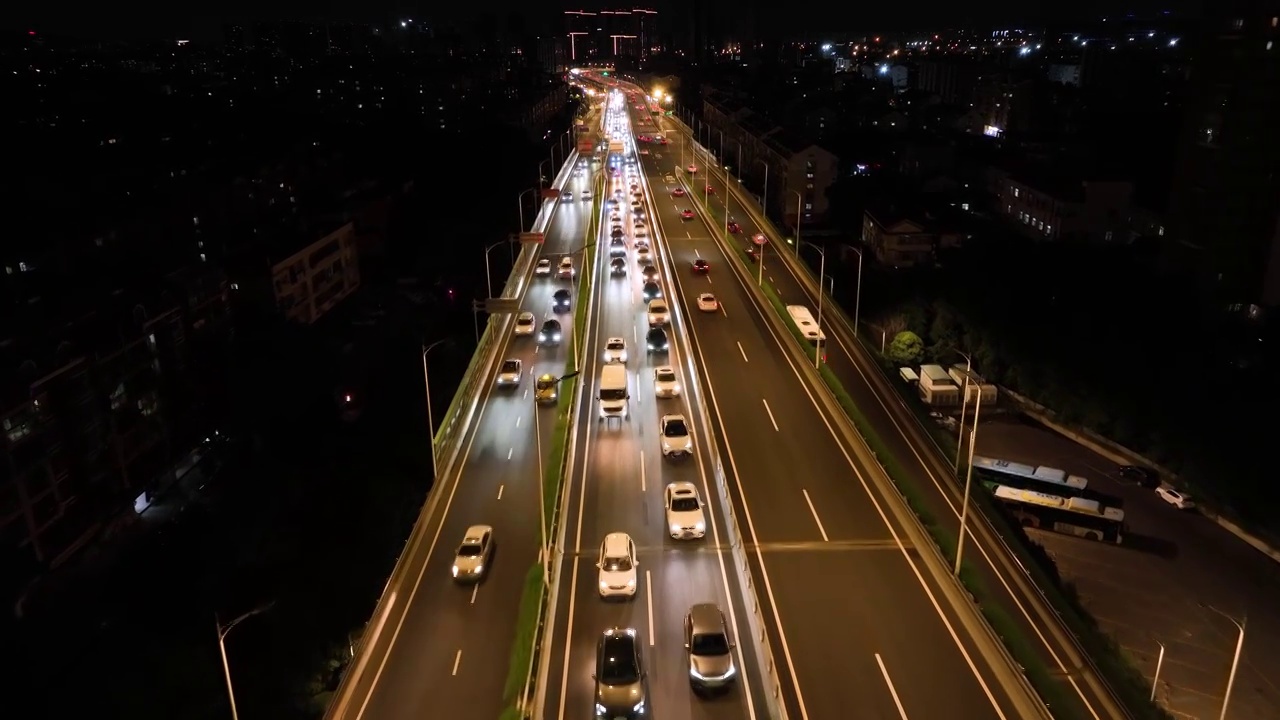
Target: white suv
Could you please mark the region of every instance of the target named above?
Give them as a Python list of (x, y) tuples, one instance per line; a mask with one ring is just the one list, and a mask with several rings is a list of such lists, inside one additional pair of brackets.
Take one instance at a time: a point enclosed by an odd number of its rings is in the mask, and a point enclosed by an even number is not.
[(1156, 495), (1166, 502), (1181, 510), (1188, 510), (1195, 507), (1194, 501), (1187, 495), (1167, 485), (1161, 485), (1155, 491)]
[(660, 421), (661, 449), (663, 457), (669, 457), (692, 454), (693, 450), (692, 440), (686, 419), (682, 414), (663, 415)]
[(662, 326), (668, 324), (670, 319), (669, 309), (664, 299), (655, 299), (648, 302), (647, 317), (648, 323), (650, 327)]
[(635, 596), (638, 584), (637, 569), (638, 564), (634, 542), (626, 533), (616, 532), (606, 535), (601, 545), (597, 567), (599, 571), (598, 578), (598, 591), (601, 599), (619, 598), (628, 599)]
[(692, 482), (682, 481), (666, 485), (664, 496), (665, 516), (670, 536), (674, 539), (698, 539), (704, 537), (706, 527), (703, 507), (696, 487)]
[(627, 352), (624, 339), (620, 337), (611, 337), (606, 340), (606, 347), (603, 356), (604, 363), (626, 363), (627, 359)]

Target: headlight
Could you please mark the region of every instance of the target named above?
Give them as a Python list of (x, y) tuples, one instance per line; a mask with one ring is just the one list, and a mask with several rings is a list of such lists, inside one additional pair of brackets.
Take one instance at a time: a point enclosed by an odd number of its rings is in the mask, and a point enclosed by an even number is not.
[(622, 362), (626, 362), (627, 360), (627, 354), (625, 351), (621, 353), (620, 358)]
[(595, 712), (597, 716), (604, 716), (606, 713), (606, 709), (601, 703), (595, 703)]
[(459, 570), (457, 566), (453, 564), (452, 569), (452, 573), (453, 577), (457, 577)]
[(695, 530), (701, 532), (705, 530), (704, 522), (700, 521), (695, 524)]
[[(472, 572), (479, 573), (483, 572), (484, 567), (483, 564), (479, 564), (481, 565), (477, 565)], [(701, 529), (701, 523), (699, 523), (699, 529)]]
[(628, 579), (627, 583), (626, 583), (628, 587), (634, 587), (636, 584), (636, 580), (633, 578), (629, 579)]
[(681, 527), (677, 524), (670, 524), (670, 533), (677, 533), (681, 531)]
[(683, 447), (687, 450), (691, 450), (692, 446), (692, 444), (691, 439), (687, 439)]
[(599, 580), (599, 588), (602, 590), (607, 589), (608, 585), (605, 581), (601, 580), (600, 582)]
[(633, 712), (638, 713), (643, 713), (645, 710), (645, 700), (641, 700), (641, 701), (635, 704), (633, 708)]
[(675, 383), (672, 387), (672, 391), (678, 393), (681, 391), (681, 387), (679, 383)]

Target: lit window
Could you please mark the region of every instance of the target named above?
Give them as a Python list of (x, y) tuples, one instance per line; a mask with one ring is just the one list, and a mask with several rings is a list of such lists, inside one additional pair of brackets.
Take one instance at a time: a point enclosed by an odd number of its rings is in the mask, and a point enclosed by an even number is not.
[(1020, 192), (1019, 188), (1015, 187), (1014, 186), (1013, 191), (1014, 197), (1016, 198), (1020, 197)]
[(1046, 226), (1045, 231), (1046, 234), (1052, 234), (1052, 227), (1050, 226)]
[(1111, 231), (1106, 231), (1105, 233), (1104, 240), (1107, 241), (1111, 241), (1113, 237), (1113, 232)]
[(806, 203), (805, 206), (805, 210), (810, 212), (813, 208), (812, 203)]
[(1159, 226), (1158, 229), (1158, 236), (1159, 236), (1163, 237), (1165, 233), (1165, 229), (1164, 226)]

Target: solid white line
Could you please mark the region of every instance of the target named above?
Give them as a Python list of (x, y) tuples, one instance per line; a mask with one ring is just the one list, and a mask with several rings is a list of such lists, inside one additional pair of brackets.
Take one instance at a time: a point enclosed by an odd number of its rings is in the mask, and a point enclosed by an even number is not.
[(829, 541), (828, 536), (812, 502), (806, 490), (802, 488), (802, 493), (821, 534), (824, 541)]
[(456, 653), (454, 665), (453, 663), (452, 675), (455, 676), (457, 675), (461, 657), (462, 653), (460, 648)]
[(744, 349), (739, 340), (737, 345), (744, 360), (744, 362), (749, 362)]
[[(478, 592), (479, 587), (479, 583), (477, 583), (473, 586), (473, 590), (470, 601), (470, 604), (475, 604), (476, 599)], [(455, 672), (456, 675), (456, 669)]]
[(641, 487), (642, 493), (646, 491), (646, 479), (645, 466), (644, 453), (642, 450), (639, 455), (640, 461), (640, 471)]
[(779, 428), (768, 404), (766, 399), (761, 398), (769, 418), (775, 430), (775, 431), (779, 431)]
[(655, 644), (655, 629), (652, 592), (651, 572), (646, 569), (645, 573), (648, 619), (649, 645), (652, 648)]
[(502, 499), (503, 491), (505, 486), (501, 484), (498, 490), (497, 499), (500, 500)]
[(899, 715), (902, 720), (909, 720), (905, 711), (883, 661), (879, 653), (875, 653), (875, 658), (884, 679), (890, 692)]
[(507, 460), (511, 460), (513, 455), (514, 447), (510, 448), (507, 456)]

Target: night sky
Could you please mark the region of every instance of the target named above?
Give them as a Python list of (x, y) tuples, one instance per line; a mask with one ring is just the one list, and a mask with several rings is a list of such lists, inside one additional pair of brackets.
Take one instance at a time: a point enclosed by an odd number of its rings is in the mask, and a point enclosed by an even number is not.
[[(1029, 4), (1020, 0), (992, 0), (966, 3), (953, 0), (918, 0), (914, 2), (833, 3), (828, 0), (791, 0), (765, 3), (758, 0), (660, 0), (616, 2), (605, 0), (569, 0), (538, 3), (527, 0), (487, 0), (483, 3), (433, 3), (416, 0), (200, 0), (185, 2), (146, 0), (124, 3), (76, 3), (60, 0), (42, 2), (31, 2), (23, 9), (7, 8), (2, 23), (6, 28), (91, 37), (145, 38), (149, 37), (184, 38), (200, 41), (220, 39), (223, 22), (251, 22), (258, 19), (345, 20), (381, 25), (402, 17), (458, 23), (462, 28), (475, 15), (483, 11), (500, 16), (514, 11), (530, 17), (556, 18), (561, 10), (637, 5), (653, 7), (672, 21), (690, 12), (691, 2), (705, 2), (732, 27), (741, 24), (747, 35), (752, 25), (763, 25), (789, 33), (806, 34), (812, 29), (884, 30), (918, 28), (925, 29), (989, 24), (1011, 25), (1041, 23), (1067, 13), (1072, 20), (1119, 13), (1122, 9), (1143, 14), (1162, 9), (1186, 11), (1193, 0), (1132, 0), (1123, 4), (1101, 0), (1074, 0), (1070, 3)], [(731, 16), (751, 14), (749, 8), (756, 9), (755, 22), (735, 22)]]

